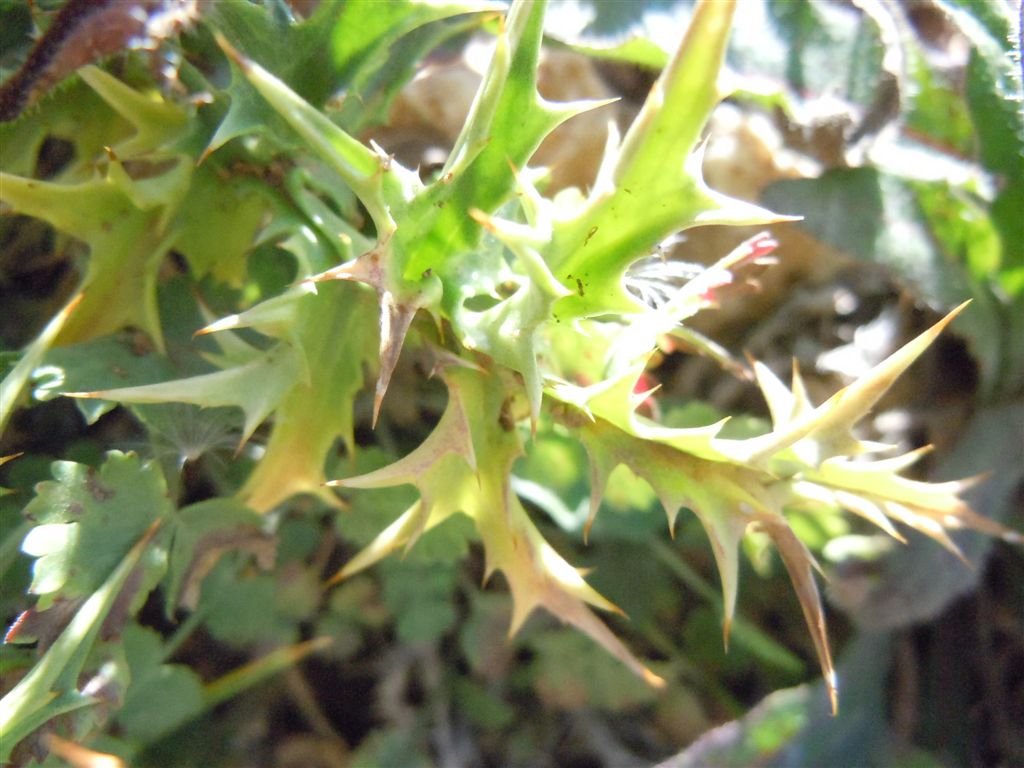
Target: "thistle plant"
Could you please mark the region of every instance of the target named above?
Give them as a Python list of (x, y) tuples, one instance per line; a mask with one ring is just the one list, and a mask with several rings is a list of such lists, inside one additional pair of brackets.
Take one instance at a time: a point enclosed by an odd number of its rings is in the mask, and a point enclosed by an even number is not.
[[(529, 165), (536, 148), (559, 125), (604, 102), (551, 103), (536, 92), (545, 3), (515, 0), (506, 13), (489, 5), (390, 3), (404, 24), (367, 33), (373, 53), (335, 48), (334, 81), (304, 88), (281, 61), (274, 72), (240, 30), (256, 9), (243, 3), (218, 3), (198, 24), (230, 69), (230, 83), (221, 89), (186, 64), (179, 75), (186, 90), (212, 93), (212, 106), (197, 106), (173, 92), (141, 89), (93, 65), (6, 130), (34, 154), (47, 126), (75, 120), (75, 103), (93, 103), (105, 117), (91, 131), (72, 136), (76, 160), (52, 180), (35, 179), (16, 165), (0, 179), (0, 196), (8, 210), (43, 220), (89, 246), (89, 261), (80, 286), (2, 381), (4, 424), (44, 358), (131, 327), (148, 337), (156, 363), (121, 386), (109, 375), (69, 377), (55, 389), (98, 416), (117, 405), (181, 404), (242, 410), (238, 454), (252, 469), (230, 494), (178, 508), (166, 499), (161, 471), (129, 454), (112, 454), (96, 478), (65, 461), (25, 511), (34, 524), (22, 549), (37, 558), (31, 590), (43, 609), (59, 600), (86, 600), (31, 673), (4, 700), (4, 761), (17, 740), (55, 715), (93, 701), (76, 686), (84, 654), (122, 590), (136, 610), (149, 591), (163, 584), (169, 611), (194, 604), (204, 576), (231, 545), (259, 554), (269, 515), (307, 493), (340, 510), (356, 491), (413, 485), (419, 498), (329, 579), (336, 584), (392, 555), (413, 552), (424, 533), (469, 517), (484, 551), (486, 580), (500, 571), (513, 597), (510, 635), (539, 607), (581, 631), (654, 687), (666, 684), (615, 635), (599, 613), (622, 613), (547, 541), (513, 486), (513, 464), (547, 435), (567, 436), (583, 445), (590, 464), (589, 531), (613, 471), (622, 464), (651, 486), (673, 531), (680, 512), (696, 514), (711, 544), (723, 592), (723, 636), (728, 641), (737, 600), (741, 542), (750, 531), (765, 533), (777, 549), (799, 600), (834, 710), (838, 690), (812, 554), (790, 526), (790, 515), (841, 507), (902, 541), (899, 525), (912, 528), (957, 552), (948, 531), (967, 527), (1009, 539), (1015, 535), (972, 511), (959, 495), (973, 480), (929, 484), (902, 474), (927, 451), (904, 452), (860, 438), (856, 427), (894, 382), (965, 308), (961, 306), (857, 380), (820, 403), (811, 402), (797, 367), (788, 384), (756, 360), (750, 370), (771, 412), (771, 427), (762, 434), (737, 438), (725, 421), (680, 429), (657, 422), (643, 406), (654, 394), (645, 375), (666, 334), (685, 333), (715, 355), (718, 348), (687, 330), (687, 321), (729, 299), (727, 287), (775, 251), (775, 241), (761, 233), (692, 275), (650, 257), (664, 240), (692, 228), (713, 225), (757, 227), (792, 219), (710, 189), (701, 177), (702, 131), (724, 93), (719, 76), (733, 13), (732, 3), (698, 2), (685, 35), (624, 136), (613, 127), (593, 186), (546, 197), (544, 169)], [(325, 112), (323, 98), (337, 88), (371, 89), (385, 52), (439, 21), (449, 35), (467, 18), (488, 18), (497, 28), (494, 51), (460, 135), (441, 169), (426, 178), (358, 135), (364, 120), (351, 101)], [(360, 394), (370, 374), (373, 424), (387, 411), (400, 358), (416, 354), (447, 390), (447, 403), (436, 426), (420, 444), (389, 465), (348, 476), (333, 458), (341, 447), (353, 467), (362, 449), (354, 436)], [(181, 255), (191, 283), (220, 286), (220, 298), (198, 308), (205, 319), (174, 344), (203, 351), (190, 370), (175, 369), (157, 305), (162, 270), (171, 251)], [(82, 562), (87, 538), (107, 525), (75, 512), (79, 497), (91, 514), (138, 482), (130, 474), (148, 478), (154, 499), (116, 523), (123, 534), (103, 565)], [(272, 289), (238, 297), (259, 248), (292, 256), (298, 272)], [(331, 14), (356, 13), (324, 5), (303, 27), (312, 36)], [(203, 536), (217, 529), (234, 531), (223, 548), (202, 548)], [(250, 452), (252, 436), (265, 423), (265, 444)]]

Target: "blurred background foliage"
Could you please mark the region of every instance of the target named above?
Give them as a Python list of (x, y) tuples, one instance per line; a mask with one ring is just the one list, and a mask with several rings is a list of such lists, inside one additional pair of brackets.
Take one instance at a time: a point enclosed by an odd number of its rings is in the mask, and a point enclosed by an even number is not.
[[(207, 309), (273, 294), (292, 280), (275, 245), (263, 244), (248, 257), (248, 277), (229, 286), (208, 277), (194, 286), (171, 256), (160, 277), (160, 310), (169, 356), (138, 354), (146, 336), (128, 331), (52, 351), (33, 376), (33, 406), (20, 411), (0, 440), (0, 454), (23, 453), (2, 468), (1, 610), (9, 623), (25, 608), (30, 559), (21, 553), (24, 504), (57, 458), (93, 466), (115, 486), (133, 456), (103, 457), (112, 448), (151, 458), (152, 485), (130, 487), (141, 508), (170, 495), (202, 518), (237, 523), (191, 612), (174, 614), (152, 597), (115, 647), (100, 648), (132, 671), (120, 711), (92, 710), (72, 733), (101, 733), (88, 748), (151, 766), (635, 766), (971, 766), (1024, 764), (1024, 559), (1019, 551), (974, 533), (955, 537), (971, 566), (917, 535), (893, 544), (831, 510), (793, 522), (827, 569), (831, 635), (840, 660), (840, 717), (830, 718), (801, 614), (776, 558), (752, 536), (729, 653), (722, 650), (718, 580), (707, 541), (693, 515), (683, 515), (671, 540), (649, 486), (619, 468), (586, 547), (581, 540), (590, 488), (583, 447), (552, 428), (515, 467), (515, 488), (558, 551), (591, 569), (593, 586), (630, 613), (610, 623), (670, 683), (663, 692), (649, 689), (582, 636), (541, 615), (508, 641), (509, 600), (500, 583), (482, 591), (483, 561), (469, 521), (429, 532), (412, 551), (325, 592), (321, 582), (410, 504), (410, 488), (351, 493), (340, 513), (314, 497), (298, 497), (277, 511), (276, 569), (262, 570), (269, 546), (258, 519), (228, 496), (244, 482), (254, 456), (232, 454), (243, 424), (233, 409), (108, 404), (49, 398), (53, 389), (98, 390), (113, 361), (122, 385), (204, 370), (199, 353), (216, 350), (190, 338)], [(908, 448), (934, 443), (936, 451), (918, 470), (934, 480), (990, 473), (967, 497), (981, 514), (1024, 529), (1024, 119), (1021, 112), (1020, 10), (1007, 1), (742, 0), (727, 60), (733, 93), (714, 114), (705, 149), (705, 174), (712, 187), (804, 220), (774, 228), (781, 263), (696, 325), (730, 351), (754, 355), (783, 375), (797, 359), (816, 401), (839, 388), (967, 297), (974, 304), (884, 400), (868, 427), (870, 436)], [(362, 109), (331, 101), (334, 75), (315, 67), (315, 40), (297, 30), (318, 3), (267, 0), (243, 15), (212, 3), (248, 51), (276, 50), (279, 72), (338, 121), (428, 174), (455, 138), (478, 81), (477, 61), (489, 35), (461, 17), (425, 24), (361, 83)], [(553, 0), (541, 92), (553, 99), (618, 96), (617, 104), (568, 123), (541, 148), (535, 161), (552, 166), (551, 190), (591, 182), (609, 119), (626, 126), (686, 24), (691, 4), (682, 0)], [(82, 245), (31, 219), (0, 218), (0, 365), (7, 370), (75, 284)], [(768, 414), (754, 387), (670, 338), (649, 377), (661, 387), (651, 405), (669, 425), (704, 424), (723, 414), (742, 414), (735, 428), (755, 431)], [(359, 474), (408, 453), (437, 422), (445, 397), (406, 354), (375, 432), (369, 429), (369, 394), (357, 416), (358, 466), (340, 455), (330, 477)], [(0, 0), (0, 72), (6, 79), (24, 60), (37, 16), (60, 3)], [(69, 142), (54, 134), (28, 155), (10, 130), (0, 134), (2, 167), (43, 177), (68, 163)], [(753, 231), (692, 229), (669, 255), (684, 261), (709, 264)], [(222, 66), (202, 25), (161, 47), (200, 68)], [(96, 124), (92, 92), (74, 78), (61, 85), (69, 119)], [(5, 689), (32, 660), (33, 650), (9, 643), (0, 649)], [(146, 57), (131, 55), (115, 62), (128, 80), (149, 78)], [(233, 99), (227, 133), (244, 131), (249, 119), (243, 99)], [(74, 744), (56, 739), (45, 764), (74, 763)], [(45, 644), (46, 622), (28, 632)]]

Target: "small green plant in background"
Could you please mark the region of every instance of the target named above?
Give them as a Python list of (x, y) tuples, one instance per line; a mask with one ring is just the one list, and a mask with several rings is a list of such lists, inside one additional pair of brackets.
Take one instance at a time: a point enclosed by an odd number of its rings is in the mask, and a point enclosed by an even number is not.
[[(726, 644), (736, 612), (741, 546), (750, 538), (773, 544), (795, 590), (834, 712), (839, 698), (812, 553), (798, 534), (808, 521), (850, 511), (899, 540), (908, 526), (959, 553), (949, 531), (968, 527), (1008, 540), (1018, 538), (1001, 524), (975, 513), (960, 497), (972, 481), (928, 482), (905, 474), (928, 450), (903, 452), (862, 438), (857, 425), (965, 307), (960, 306), (833, 395), (815, 403), (796, 367), (788, 384), (759, 361), (748, 366), (772, 417), (761, 429), (716, 418), (681, 427), (655, 417), (649, 375), (665, 336), (679, 334), (712, 357), (722, 352), (685, 324), (731, 298), (730, 286), (764, 265), (778, 245), (768, 234), (756, 235), (682, 282), (656, 251), (676, 233), (707, 226), (758, 227), (793, 219), (709, 189), (701, 170), (705, 124), (724, 94), (718, 83), (735, 7), (725, 2), (697, 3), (684, 36), (623, 136), (612, 130), (593, 186), (546, 195), (546, 174), (529, 163), (543, 140), (564, 122), (604, 104), (547, 102), (536, 90), (546, 4), (324, 2), (300, 22), (279, 2), (259, 6), (239, 1), (208, 3), (181, 33), (176, 83), (154, 84), (147, 56), (125, 56), (116, 70), (88, 64), (1, 130), (4, 210), (50, 224), (54, 247), (84, 251), (80, 280), (6, 369), (0, 422), (6, 429), (20, 406), (71, 397), (90, 424), (124, 404), (134, 415), (148, 445), (56, 461), (5, 540), (2, 566), (13, 570), (18, 548), (31, 559), (30, 607), (10, 639), (39, 641), (39, 658), (8, 657), (25, 672), (0, 703), (4, 761), (39, 729), (134, 761), (189, 721), (314, 652), (339, 655), (375, 624), (376, 588), (361, 572), (379, 563), (399, 639), (438, 641), (454, 623), (457, 564), (479, 542), (485, 584), (500, 572), (513, 600), (503, 625), (514, 636), (539, 607), (590, 638), (647, 684), (632, 696), (672, 684), (673, 663), (644, 661), (600, 616), (625, 612), (599, 592), (560, 551), (563, 534), (580, 532), (600, 549), (602, 500), (629, 471), (635, 495), (644, 480), (674, 529), (692, 512), (709, 540), (721, 587), (720, 610)], [(483, 23), (497, 35), (494, 50), (461, 132), (440, 168), (411, 169), (364, 136), (427, 52)], [(231, 648), (261, 648), (254, 660), (211, 680), (173, 658), (198, 628)], [(588, 503), (577, 513), (559, 499), (558, 462), (587, 467)], [(580, 640), (552, 634), (536, 642), (551, 682)], [(456, 690), (495, 726), (510, 718), (505, 703), (465, 681)], [(53, 136), (68, 142), (74, 159), (44, 179), (33, 162)], [(737, 630), (767, 655), (787, 652), (747, 625)], [(396, 415), (409, 406), (433, 411), (432, 426)], [(474, 616), (496, 612), (487, 592), (472, 596)], [(537, 519), (542, 508), (564, 524), (552, 534)], [(350, 544), (341, 563), (331, 547), (336, 536)], [(199, 496), (189, 474), (207, 478)]]

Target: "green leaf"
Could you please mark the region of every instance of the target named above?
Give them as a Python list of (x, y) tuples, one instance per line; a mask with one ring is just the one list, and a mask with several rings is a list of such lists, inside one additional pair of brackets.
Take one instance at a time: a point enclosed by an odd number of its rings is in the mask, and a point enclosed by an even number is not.
[[(851, 720), (830, 716), (820, 704), (820, 694), (816, 687), (805, 686), (768, 697), (764, 706), (754, 711), (767, 716), (761, 724), (754, 718), (753, 743), (745, 745), (747, 749), (771, 748), (781, 762), (794, 761), (850, 768), (865, 764), (893, 765), (897, 762), (889, 752), (891, 741), (885, 719), (886, 702), (888, 698), (886, 682), (891, 674), (893, 636), (886, 632), (867, 632), (859, 634), (846, 650), (840, 664), (844, 684), (842, 705)], [(741, 727), (738, 735), (749, 738), (747, 730)], [(713, 753), (703, 758), (715, 763)]]
[[(98, 339), (50, 350), (34, 373), (34, 397), (38, 400), (46, 400), (62, 391), (70, 390), (81, 391), (99, 390), (127, 385), (144, 385), (173, 377), (177, 372), (168, 359), (152, 350), (140, 349), (128, 331)], [(115, 406), (111, 401), (79, 399), (76, 404), (90, 425)]]
[(5, 737), (0, 744), (0, 760), (8, 762), (12, 750), (24, 737), (53, 717), (91, 704), (93, 700), (78, 691), (79, 676), (100, 628), (146, 549), (156, 526), (146, 531), (110, 572), (109, 576), (84, 602), (67, 627), (39, 661), (0, 702), (0, 729)]
[(738, 768), (768, 761), (797, 736), (808, 721), (809, 690), (806, 686), (777, 692), (765, 698), (741, 719), (727, 724), (723, 730), (716, 731), (716, 740), (703, 736), (685, 750), (671, 758), (672, 764), (687, 768), (705, 765), (714, 765), (723, 768)]
[(331, 41), (346, 5), (338, 3), (324, 3), (307, 19), (296, 22), (275, 14), (270, 6), (265, 7), (242, 0), (225, 0), (211, 6), (204, 21), (217, 30), (237, 49), (283, 79), (306, 98), (320, 104), (342, 83)]
[(396, 228), (389, 208), (409, 196), (409, 187), (418, 187), (418, 177), (394, 163), (382, 152), (372, 150), (344, 131), (276, 76), (252, 60), (245, 58), (222, 37), (221, 44), (237, 66), (242, 70), (249, 82), (271, 106), (295, 131), (308, 147), (348, 185), (366, 207), (376, 227), (378, 239), (387, 238)]
[[(1024, 116), (1019, 108), (1024, 96), (1021, 70), (1012, 57), (1011, 31), (1014, 24), (1010, 9), (992, 8), (990, 13), (976, 12), (972, 4), (970, 9), (956, 9), (942, 2), (950, 17), (973, 46), (967, 69), (966, 96), (980, 144), (982, 161), (989, 169), (1010, 175), (1024, 167), (1024, 155), (1020, 152), (1024, 144)], [(980, 17), (985, 17), (989, 24), (1000, 28), (996, 33), (979, 23)]]
[(193, 173), (188, 193), (177, 213), (173, 226), (178, 233), (174, 246), (188, 261), (195, 278), (200, 279), (209, 273), (215, 279), (239, 288), (246, 275), (246, 257), (261, 226), (268, 207), (261, 187), (236, 176), (222, 176), (223, 169), (217, 168), (215, 162), (207, 161)]
[(67, 319), (77, 306), (79, 300), (72, 300), (49, 321), (37, 338), (26, 347), (21, 356), (0, 382), (0, 432), (5, 430), (15, 410), (19, 404), (25, 387), (34, 371), (43, 359), (64, 328)]
[(434, 763), (413, 740), (413, 734), (408, 728), (388, 727), (373, 732), (360, 746), (352, 757), (349, 768), (379, 768), (379, 766), (396, 766), (400, 765), (404, 768), (430, 768)]
[(517, 646), (522, 641), (514, 640), (510, 642), (508, 637), (510, 600), (508, 595), (474, 591), (468, 595), (470, 601), (469, 616), (459, 627), (459, 646), (471, 669), (477, 676), (490, 680), (503, 677), (512, 661)]
[(1019, 214), (1024, 201), (1024, 100), (1024, 74), (1020, 67), (1019, 32), (1013, 32), (1015, 25), (1019, 31), (1019, 19), (1015, 20), (1011, 8), (993, 4), (941, 3), (944, 9), (957, 27), (969, 40), (972, 47), (966, 73), (966, 100), (977, 135), (982, 163), (985, 167), (1001, 176), (1003, 185), (992, 207), (993, 220), (1000, 232), (1004, 251), (1003, 264), (1016, 272), (1014, 293), (1020, 294), (1024, 282), (1024, 219)]
[(273, 538), (262, 531), (263, 519), (241, 503), (230, 499), (217, 498), (184, 507), (174, 515), (173, 536), (167, 578), (166, 611), (171, 616), (179, 604), (193, 609), (198, 604), (202, 580), (225, 554), (237, 551), (251, 552), (266, 569), (274, 563), (276, 546)]
[(392, 622), (393, 618), (381, 599), (379, 587), (371, 576), (356, 577), (333, 589), (329, 599), (328, 609), (316, 623), (316, 633), (332, 638), (331, 657), (341, 660), (349, 659), (359, 651), (371, 633), (382, 630)]
[[(871, 93), (880, 71), (880, 52), (876, 49), (867, 57), (858, 48), (858, 36), (865, 19), (853, 9), (836, 6), (825, 6), (806, 0), (796, 0), (783, 4), (765, 2), (759, 11), (767, 17), (767, 29), (763, 28), (760, 42), (752, 36), (756, 15), (752, 14), (739, 25), (736, 48), (748, 52), (753, 48), (775, 53), (783, 52), (781, 73), (778, 68), (762, 69), (760, 74), (782, 75), (792, 90), (799, 94), (807, 93), (818, 94), (837, 92), (849, 96), (862, 96)], [(860, 77), (859, 81), (851, 78), (851, 74)]]
[(518, 714), (516, 708), (510, 703), (498, 697), (468, 677), (458, 677), (454, 682), (454, 697), (460, 711), (476, 725), (486, 730), (493, 731), (507, 727), (514, 722)]
[(117, 721), (125, 737), (145, 743), (155, 741), (201, 713), (204, 707), (203, 688), (200, 678), (187, 666), (175, 664), (164, 664), (164, 648), (160, 637), (155, 631), (130, 623), (121, 638), (131, 675), (131, 681), (125, 693), (123, 705), (117, 714)]
[(40, 597), (39, 608), (44, 609), (58, 599), (73, 599), (86, 596), (100, 588), (129, 550), (153, 523), (168, 519), (172, 509), (160, 469), (152, 462), (143, 463), (136, 455), (111, 452), (99, 470), (70, 462), (57, 462), (52, 466), (55, 480), (42, 483), (37, 487), (37, 494), (23, 512), (35, 525), (22, 543), (23, 552), (36, 558), (30, 591)]
[[(350, 4), (352, 13), (360, 12), (365, 14), (359, 30), (370, 39), (362, 44), (362, 51), (354, 35), (338, 35), (338, 54), (350, 56), (353, 61), (347, 92), (334, 117), (339, 124), (350, 132), (357, 132), (373, 124), (384, 122), (388, 106), (401, 87), (405, 85), (428, 53), (446, 40), (479, 24), (482, 17), (479, 12), (502, 9), (497, 3), (425, 3), (391, 2), (385, 6), (378, 3), (364, 4), (361, 9), (358, 2)], [(364, 23), (371, 18), (373, 23)]]
[[(764, 663), (788, 674), (800, 674), (805, 666), (802, 660), (742, 616), (736, 616), (733, 620), (730, 635), (730, 646), (741, 648)], [(708, 582), (683, 560), (679, 553), (671, 546), (662, 542), (656, 542), (653, 546), (654, 556), (690, 589), (715, 608), (715, 619), (720, 622), (723, 611), (722, 599)], [(706, 615), (713, 616), (709, 610)]]
[(236, 648), (247, 648), (259, 644), (287, 645), (298, 639), (298, 628), (294, 620), (283, 615), (277, 608), (277, 581), (274, 575), (261, 573), (255, 574), (242, 571), (236, 558), (222, 560), (205, 581), (199, 608), (207, 616), (205, 624), (210, 634), (218, 640)]
[[(211, 7), (204, 21), (222, 34), (238, 50), (284, 81), (304, 99), (319, 107), (338, 90), (347, 89), (349, 98), (361, 102), (373, 95), (368, 86), (394, 53), (391, 48), (405, 36), (432, 22), (461, 14), (496, 9), (497, 5), (475, 2), (438, 2), (424, 3), (402, 0), (383, 4), (367, 0), (320, 4), (308, 19), (295, 22), (244, 0), (226, 0)], [(383, 81), (389, 88), (403, 81), (398, 72)]]
[(591, 642), (579, 633), (560, 629), (547, 631), (531, 637), (528, 642), (537, 655), (532, 667), (534, 688), (545, 703), (568, 710), (575, 710), (586, 706), (609, 711), (621, 712), (655, 700), (657, 692), (621, 666), (607, 664), (604, 654)]
[(440, 563), (417, 564), (404, 562), (383, 570), (383, 600), (396, 618), (397, 636), (404, 643), (428, 643), (437, 641), (454, 625), (456, 617), (453, 595), (458, 572), (454, 566)]
[(915, 87), (914, 92), (908, 95), (906, 120), (908, 128), (921, 135), (930, 137), (941, 146), (947, 147), (961, 156), (967, 156), (973, 152), (976, 140), (966, 101), (963, 95), (943, 73), (932, 68), (926, 58), (921, 46), (908, 42), (907, 47), (908, 74)]

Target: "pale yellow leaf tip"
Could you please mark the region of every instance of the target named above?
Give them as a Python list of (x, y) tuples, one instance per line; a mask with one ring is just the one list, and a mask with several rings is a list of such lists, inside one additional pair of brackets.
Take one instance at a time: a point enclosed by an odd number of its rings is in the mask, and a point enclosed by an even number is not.
[(340, 569), (324, 583), (323, 588), (326, 590), (336, 585), (342, 581), (347, 577), (346, 569), (344, 567)]
[(239, 327), (241, 322), (240, 315), (236, 313), (217, 320), (199, 329), (193, 333), (193, 338), (197, 338), (206, 335), (226, 330), (231, 330)]
[(838, 685), (837, 676), (834, 669), (830, 669), (825, 675), (825, 682), (828, 692), (832, 717), (838, 716)]
[(642, 678), (646, 683), (652, 687), (660, 690), (665, 688), (667, 684), (665, 680), (651, 671), (647, 668), (643, 666), (641, 673)]

